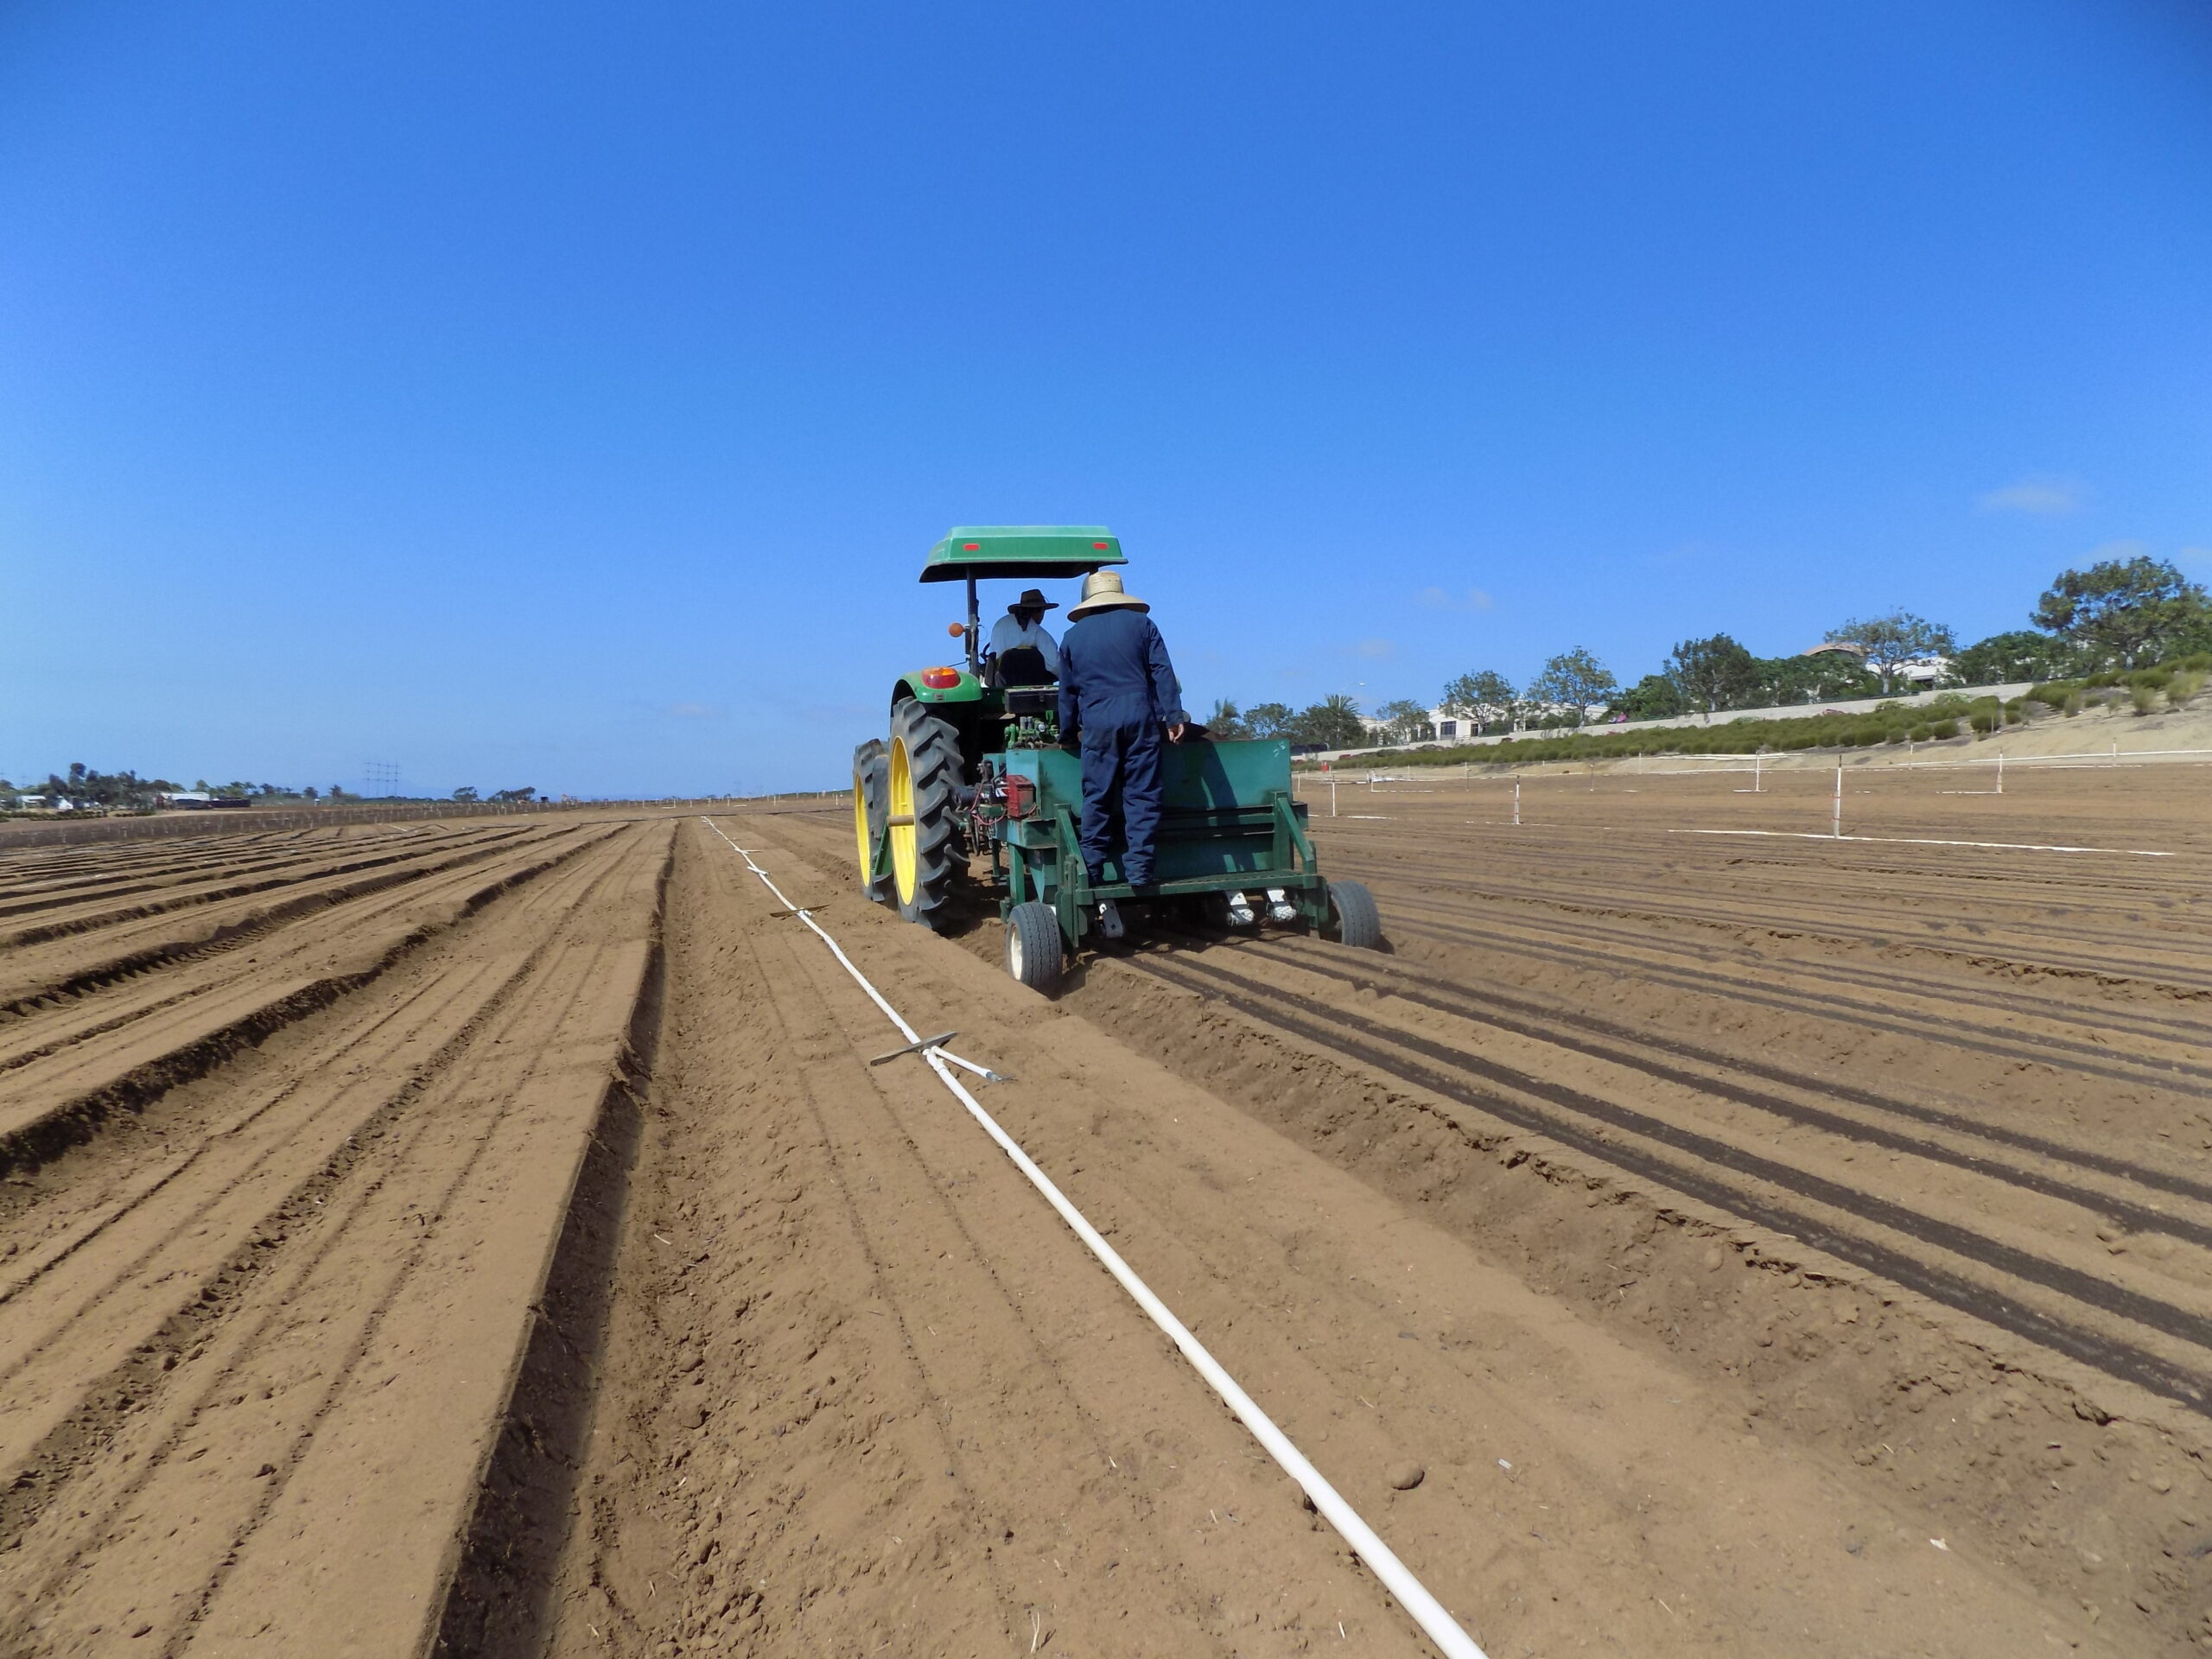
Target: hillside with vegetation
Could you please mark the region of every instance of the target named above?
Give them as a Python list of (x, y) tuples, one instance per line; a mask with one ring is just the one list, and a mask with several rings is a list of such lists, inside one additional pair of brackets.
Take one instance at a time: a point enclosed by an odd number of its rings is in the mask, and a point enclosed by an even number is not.
[[(1677, 642), (1659, 667), (1624, 687), (1594, 654), (1579, 646), (1559, 653), (1523, 688), (1494, 669), (1472, 670), (1447, 682), (1433, 708), (1408, 699), (1383, 703), (1369, 715), (1350, 695), (1334, 694), (1299, 710), (1280, 702), (1217, 702), (1205, 725), (1217, 736), (1287, 737), (1299, 747), (1332, 750), (1435, 743), (1439, 713), (1472, 735), (1515, 734), (1477, 751), (1415, 749), (1406, 759), (1556, 759), (1585, 754), (1847, 747), (1870, 742), (1928, 741), (2019, 722), (2035, 708), (2064, 713), (2118, 697), (2132, 707), (2192, 697), (2212, 657), (2212, 598), (2170, 562), (2139, 556), (2063, 570), (2029, 612), (2030, 627), (2000, 632), (1961, 647), (1951, 627), (1904, 610), (1848, 620), (1827, 632), (1825, 647), (1790, 656), (1761, 657), (1726, 632)], [(1857, 713), (1714, 723), (1729, 712), (1889, 698), (1907, 686), (1955, 693), (1929, 703)], [(1704, 723), (1676, 730), (1603, 734), (1592, 725), (1699, 716)], [(1974, 688), (2035, 683), (2035, 690), (2006, 704)]]

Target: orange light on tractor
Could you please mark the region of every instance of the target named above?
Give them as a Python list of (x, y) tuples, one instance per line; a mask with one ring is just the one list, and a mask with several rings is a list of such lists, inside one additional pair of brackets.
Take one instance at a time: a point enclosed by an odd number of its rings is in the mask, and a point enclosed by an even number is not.
[(948, 626), (948, 632), (950, 637), (957, 639), (964, 636), (967, 631), (964, 623), (956, 621)]
[(929, 689), (941, 690), (953, 689), (960, 683), (961, 675), (958, 670), (949, 666), (938, 666), (925, 670), (920, 677), (923, 685)]

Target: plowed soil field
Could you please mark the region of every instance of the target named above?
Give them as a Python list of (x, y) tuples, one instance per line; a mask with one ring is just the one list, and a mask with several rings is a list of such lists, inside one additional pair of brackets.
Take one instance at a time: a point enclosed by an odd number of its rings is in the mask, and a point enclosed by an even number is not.
[(825, 944), (747, 868), (742, 847), (914, 1027), (1003, 1075), (977, 1097), (1491, 1654), (2142, 1654), (2212, 1647), (2212, 780), (2196, 767), (2015, 773), (2000, 797), (1939, 773), (1847, 774), (1843, 839), (1827, 774), (1543, 778), (1479, 778), (1306, 791), (1326, 867), (1375, 889), (1389, 947), (1159, 932), (1083, 964), (1056, 1002), (1007, 979), (990, 912), (939, 938), (860, 897), (843, 807), (410, 825), (0, 853), (0, 1654), (1421, 1654), (1417, 1628), (914, 1053)]

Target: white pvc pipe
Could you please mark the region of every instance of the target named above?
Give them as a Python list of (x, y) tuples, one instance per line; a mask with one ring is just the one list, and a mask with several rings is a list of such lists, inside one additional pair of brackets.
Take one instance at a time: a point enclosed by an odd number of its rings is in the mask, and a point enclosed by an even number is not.
[(1836, 772), (1832, 830), (1832, 838), (1841, 839), (1840, 819), (1843, 789), (1843, 765), (1839, 761)]
[[(1480, 1648), (1344, 1498), (986, 1110), (946, 1065), (950, 1055), (932, 1046), (920, 1051), (934, 1072), (1109, 1273), (1174, 1344), (1263, 1447), (1297, 1484), (1447, 1659), (1487, 1659)], [(910, 1043), (920, 1038), (804, 909), (794, 906), (746, 850), (705, 817), (702, 819), (734, 849), (774, 895), (823, 941), (842, 965)]]

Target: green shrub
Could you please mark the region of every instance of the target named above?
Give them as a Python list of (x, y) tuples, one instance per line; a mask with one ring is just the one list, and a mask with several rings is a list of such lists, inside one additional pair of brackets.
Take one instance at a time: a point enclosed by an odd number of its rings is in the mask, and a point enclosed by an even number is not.
[(2002, 723), (2002, 710), (1988, 709), (1977, 709), (1969, 717), (1969, 723), (1973, 730), (1978, 734), (1986, 734), (2000, 728)]
[(2078, 696), (2079, 687), (2076, 682), (2064, 681), (2033, 685), (2025, 695), (2027, 700), (2041, 703), (2056, 710), (2065, 707), (2069, 699)]
[(2192, 698), (2202, 689), (2208, 676), (2204, 671), (2183, 670), (2176, 672), (2167, 688), (2169, 704), (2177, 707)]
[(1907, 741), (1909, 728), (1903, 725), (1894, 725), (1886, 728), (1884, 740), (1889, 744), (1896, 744)]
[(2159, 689), (2154, 686), (2139, 684), (2132, 688), (2131, 697), (2134, 713), (2138, 715), (2148, 715), (2156, 707), (2159, 696)]
[(2082, 682), (2083, 687), (2088, 689), (2103, 689), (2119, 684), (2124, 676), (2114, 671), (2104, 671), (2085, 677)]
[(2063, 706), (2063, 712), (2067, 717), (2079, 716), (2084, 706), (2084, 699), (2081, 691), (2077, 690), (2068, 696)]
[(2212, 652), (2198, 652), (2181, 658), (2176, 665), (2180, 670), (2196, 674), (2212, 673)]
[(2133, 671), (2128, 677), (2128, 684), (2136, 689), (2164, 690), (2171, 679), (2171, 672), (2163, 666)]
[(1930, 741), (1932, 734), (1932, 728), (1928, 722), (1920, 722), (1910, 728), (1907, 735), (1912, 742), (1925, 742)]

